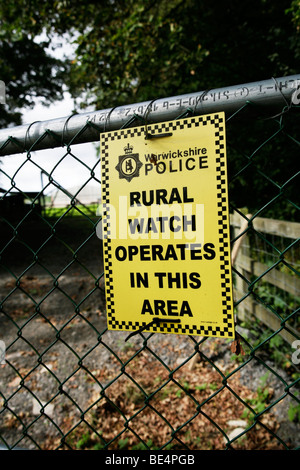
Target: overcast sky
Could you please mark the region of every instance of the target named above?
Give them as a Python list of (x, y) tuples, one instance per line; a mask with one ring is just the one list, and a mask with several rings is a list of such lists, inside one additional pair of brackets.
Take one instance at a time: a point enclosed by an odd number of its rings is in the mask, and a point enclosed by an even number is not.
[[(41, 171), (28, 160), (20, 169), (26, 158), (26, 154), (20, 155), (13, 155), (2, 158), (2, 162), (1, 169), (11, 177), (15, 181), (17, 189), (24, 191), (41, 191), (42, 187), (41, 176)], [(73, 102), (68, 93), (65, 93), (64, 100), (56, 103), (48, 107), (42, 106), (38, 101), (33, 110), (24, 110), (23, 115), (23, 124), (29, 124), (35, 121), (42, 121), (70, 116), (74, 107)], [(51, 176), (66, 189), (83, 184), (90, 176), (89, 172), (71, 156), (67, 156), (58, 166)], [(57, 148), (32, 153), (32, 160), (39, 165), (49, 173), (60, 159), (66, 154), (66, 148)], [(73, 145), (72, 150), (76, 156), (81, 159), (92, 168), (97, 161), (95, 145), (90, 144)], [(72, 46), (65, 40), (62, 47), (56, 47), (52, 54), (57, 57), (62, 57), (63, 54), (72, 55)], [(6, 190), (10, 189), (11, 185), (10, 179), (1, 173), (0, 176), (0, 186)], [(43, 186), (47, 185), (47, 177), (43, 174)], [(98, 164), (95, 171), (98, 171), (100, 176), (100, 167)], [(47, 188), (46, 193), (56, 188)], [(61, 37), (56, 42), (61, 43)]]
[[(26, 154), (15, 155), (7, 156), (2, 159), (1, 169), (11, 177), (13, 177), (17, 188), (22, 191), (40, 191), (42, 187), (41, 176), (41, 171), (35, 165), (28, 161), (20, 168), (26, 158)], [(89, 171), (68, 154), (51, 175), (51, 176), (66, 189), (82, 184), (90, 177)], [(67, 95), (65, 100), (49, 107), (45, 107), (38, 105), (32, 110), (24, 113), (23, 124), (29, 124), (35, 121), (42, 121), (69, 116), (72, 112), (72, 101)], [(32, 161), (36, 163), (45, 170), (50, 173), (56, 164), (63, 156), (67, 154), (66, 148), (58, 148), (34, 152), (31, 154)], [(92, 168), (97, 161), (95, 145), (87, 144), (73, 145), (72, 151), (76, 157), (81, 159)], [(10, 188), (10, 180), (5, 175), (1, 174), (0, 179), (0, 186), (6, 189)], [(47, 177), (43, 174), (43, 187), (47, 182)], [(99, 164), (95, 170), (99, 172), (100, 178), (100, 167)], [(47, 188), (46, 193), (47, 193), (55, 188)]]

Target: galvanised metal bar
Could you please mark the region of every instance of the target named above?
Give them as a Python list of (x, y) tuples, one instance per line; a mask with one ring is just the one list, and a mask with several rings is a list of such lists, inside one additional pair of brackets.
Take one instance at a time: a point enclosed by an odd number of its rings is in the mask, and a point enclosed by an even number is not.
[(127, 123), (132, 126), (142, 125), (146, 117), (148, 124), (173, 120), (189, 109), (195, 115), (206, 114), (219, 111), (224, 111), (228, 114), (233, 113), (248, 102), (257, 106), (270, 109), (283, 108), (290, 105), (292, 95), (300, 83), (300, 74), (284, 77), (271, 79), (209, 90), (149, 101), (86, 113), (78, 114), (46, 121), (39, 121), (9, 129), (0, 129), (0, 156), (10, 155), (29, 150), (34, 143), (34, 150), (58, 147), (70, 142), (74, 144), (98, 141), (100, 132), (119, 129)]

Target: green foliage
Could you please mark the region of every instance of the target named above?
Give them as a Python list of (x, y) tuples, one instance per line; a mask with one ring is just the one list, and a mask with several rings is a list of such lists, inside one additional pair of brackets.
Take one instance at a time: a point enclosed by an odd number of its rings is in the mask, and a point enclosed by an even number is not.
[(90, 433), (86, 433), (81, 436), (81, 437), (78, 441), (76, 445), (76, 447), (78, 450), (82, 450), (90, 446), (91, 442), (91, 437)]
[(131, 385), (129, 385), (126, 387), (125, 394), (126, 398), (135, 404), (143, 403), (145, 399), (145, 396), (142, 391), (138, 389), (138, 388)]
[(266, 407), (271, 397), (270, 390), (266, 385), (267, 380), (269, 375), (269, 371), (260, 378), (260, 386), (256, 389), (256, 397), (246, 400), (253, 409), (255, 414), (248, 408), (245, 408), (244, 413), (243, 411), (242, 417), (248, 419), (250, 424), (254, 419), (256, 415), (262, 413)]
[(34, 98), (41, 97), (45, 105), (61, 99), (65, 74), (67, 70), (67, 65), (49, 55), (47, 48), (51, 42), (49, 38), (38, 42), (35, 37), (42, 32), (43, 26), (34, 19), (31, 14), (26, 15), (31, 6), (23, 1), (9, 1), (0, 3), (0, 62), (1, 78), (6, 84), (6, 105), (1, 106), (0, 122), (2, 126), (9, 124), (21, 124), (21, 109), (25, 107), (30, 108), (34, 106)]
[[(2, 119), (13, 120), (12, 113), (16, 107), (29, 106), (34, 96), (43, 96), (47, 102), (58, 98), (64, 82), (76, 100), (79, 96), (84, 106), (92, 106), (99, 109), (112, 106), (222, 86), (293, 73), (297, 72), (299, 49), (299, 2), (288, 0), (277, 2), (270, 0), (256, 0), (217, 2), (190, 0), (102, 0), (100, 5), (97, 1), (66, 1), (33, 0), (29, 2), (22, 0), (9, 0), (0, 4), (1, 45), (0, 50), (1, 78), (8, 84), (9, 104)], [(60, 61), (51, 59), (46, 49), (55, 35), (64, 36), (75, 46), (75, 59)], [(46, 40), (38, 45), (36, 39), (42, 33), (47, 33)]]
[[(208, 94), (210, 89), (297, 73), (299, 69), (300, 48), (299, 41), (299, 1), (285, 0), (278, 2), (270, 0), (230, 0), (226, 2), (203, 0), (120, 0), (84, 1), (9, 0), (0, 4), (0, 55), (1, 77), (7, 85), (7, 105), (1, 107), (0, 124), (20, 123), (20, 108), (31, 106), (35, 97), (42, 97), (45, 104), (62, 97), (63, 85), (71, 94), (77, 108), (102, 109), (121, 105), (206, 90)], [(261, 209), (260, 216), (296, 220), (297, 183), (294, 170), (298, 162), (299, 143), (297, 139), (299, 124), (293, 110), (277, 119), (261, 119), (260, 110), (250, 106), (227, 124), (228, 164), (230, 200), (232, 207), (247, 207), (252, 214)], [(74, 56), (61, 61), (49, 56), (49, 51), (59, 36), (73, 44)], [(253, 120), (249, 134), (249, 119), (257, 112)], [(44, 41), (40, 42), (39, 37), (43, 33)], [(140, 114), (145, 113), (142, 106)]]
[(179, 397), (181, 397), (182, 393), (185, 392), (189, 392), (190, 388), (190, 384), (186, 381), (179, 381), (181, 385), (184, 388), (179, 388), (176, 392), (176, 396)]
[[(138, 444), (132, 446), (131, 449), (132, 450), (149, 450), (149, 449), (153, 450), (157, 450), (160, 448), (156, 446), (155, 447), (152, 440), (150, 439), (148, 439), (145, 445), (143, 442), (141, 442)], [(173, 446), (169, 446), (170, 448)], [(167, 450), (169, 449), (164, 449)]]
[(195, 386), (195, 389), (201, 391), (203, 391), (207, 389), (207, 383), (206, 383), (199, 385)]
[[(300, 422), (300, 403), (293, 403), (295, 402), (291, 403), (288, 412), (288, 416), (290, 421), (295, 422)], [(299, 395), (298, 393), (297, 395)]]
[(118, 442), (118, 446), (120, 450), (123, 450), (127, 448), (129, 440), (130, 439), (126, 438), (124, 439), (120, 439)]
[(204, 89), (295, 72), (297, 65), (294, 61), (295, 51), (290, 49), (290, 39), (294, 33), (291, 14), (287, 12), (290, 2), (285, 0), (278, 5), (271, 1), (260, 0), (241, 2), (233, 0), (225, 3), (219, 1), (212, 3), (207, 0), (202, 1), (162, 0), (158, 1), (128, 0), (124, 2), (102, 2), (100, 9), (96, 2), (78, 2), (70, 8), (70, 2), (62, 2), (58, 18), (55, 14), (58, 8), (50, 8), (50, 16), (54, 17), (47, 30), (62, 33), (74, 29), (79, 33), (74, 42), (77, 48), (68, 84), (74, 93), (86, 92), (86, 103), (101, 107), (109, 106)]
[(299, 31), (300, 25), (300, 1), (298, 0), (293, 0), (291, 4), (291, 7), (286, 12), (292, 14), (293, 20), (293, 22), (296, 26), (298, 31)]
[(213, 383), (209, 384), (209, 386), (210, 390), (214, 391), (218, 389), (218, 385), (216, 383)]

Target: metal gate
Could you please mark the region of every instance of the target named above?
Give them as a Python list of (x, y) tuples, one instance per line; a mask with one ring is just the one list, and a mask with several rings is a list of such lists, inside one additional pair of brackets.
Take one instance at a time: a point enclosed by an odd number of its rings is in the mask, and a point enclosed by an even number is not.
[[(266, 449), (299, 449), (299, 362), (300, 358), (299, 321), (299, 142), (297, 134), (299, 126), (298, 75), (156, 100), (1, 130), (0, 203), (1, 256), (0, 267), (0, 378), (1, 408), (0, 437), (4, 448), (129, 450)], [(101, 241), (96, 235), (101, 208), (98, 199), (85, 199), (85, 192), (92, 186), (101, 189), (99, 158), (87, 161), (88, 150), (82, 144), (98, 141), (101, 132), (218, 111), (226, 112), (232, 245), (232, 260), (235, 294), (236, 341), (230, 342), (219, 338), (173, 335), (141, 332), (128, 340), (128, 333), (107, 331)], [(81, 184), (75, 191), (59, 182), (57, 171), (68, 160), (80, 176)], [(41, 191), (27, 191), (17, 182), (24, 171), (40, 175)], [(129, 305), (131, 294), (123, 301)]]

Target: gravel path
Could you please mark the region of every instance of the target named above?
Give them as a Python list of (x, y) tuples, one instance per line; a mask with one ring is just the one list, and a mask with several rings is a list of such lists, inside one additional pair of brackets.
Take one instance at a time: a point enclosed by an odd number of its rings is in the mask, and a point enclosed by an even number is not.
[[(100, 290), (95, 288), (95, 280), (75, 263), (67, 272), (59, 276), (59, 282), (54, 284), (53, 279), (37, 266), (22, 276), (20, 285), (17, 289), (14, 277), (4, 272), (0, 273), (0, 298), (4, 300), (1, 318), (1, 338), (9, 347), (6, 352), (6, 364), (0, 367), (0, 389), (2, 397), (0, 432), (4, 444), (32, 449), (51, 449), (58, 445), (63, 435), (68, 435), (73, 426), (80, 424), (93, 399), (98, 396), (109, 380), (120, 375), (122, 366), (118, 358), (128, 354), (135, 355), (143, 346), (148, 362), (168, 373), (183, 364), (194, 354), (195, 342), (189, 337), (182, 335), (145, 334), (134, 336), (127, 341), (128, 333), (106, 331), (105, 302)], [(268, 387), (270, 394), (270, 404), (283, 397), (270, 411), (279, 423), (275, 433), (293, 448), (299, 445), (299, 424), (289, 421), (287, 413), (293, 397), (286, 396), (285, 387), (293, 381), (284, 371), (278, 371), (281, 379), (271, 372), (266, 376), (268, 369), (257, 360), (253, 359), (235, 374), (241, 386), (254, 393), (262, 386), (262, 379), (266, 378), (263, 387)], [(241, 362), (233, 361), (229, 343), (220, 339), (208, 338), (201, 344), (201, 350), (209, 360), (206, 364), (207, 370), (212, 370), (211, 361), (224, 376), (234, 368), (239, 368)], [(233, 422), (232, 432), (246, 425), (228, 416), (226, 422)], [(262, 358), (271, 369), (276, 370), (268, 358)], [(102, 267), (94, 266), (97, 278)], [(191, 369), (192, 360), (186, 365)], [(250, 358), (245, 354), (244, 362)], [(54, 272), (55, 266), (50, 267)]]

